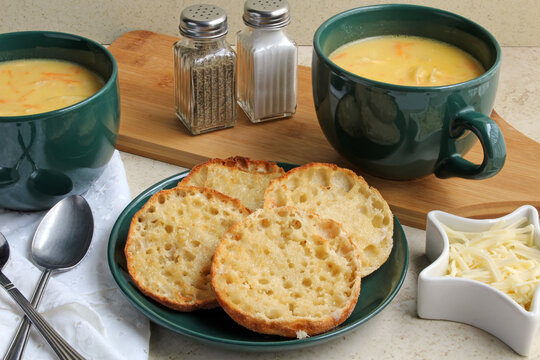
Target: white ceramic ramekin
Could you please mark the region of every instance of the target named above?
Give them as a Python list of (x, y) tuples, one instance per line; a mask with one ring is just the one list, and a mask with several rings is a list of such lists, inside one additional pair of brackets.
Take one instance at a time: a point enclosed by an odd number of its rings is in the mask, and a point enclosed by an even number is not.
[(440, 211), (432, 211), (428, 213), (426, 229), (426, 255), (431, 264), (420, 273), (418, 281), (418, 294), (417, 309), (419, 317), (427, 319), (437, 319), (454, 321), (468, 324), (484, 330), (497, 337), (521, 355), (528, 355), (534, 340), (535, 333), (540, 324), (540, 286), (537, 287), (531, 306), (530, 311), (526, 310), (509, 296), (489, 285), (473, 280), (455, 277), (445, 276), (449, 261), (449, 240), (441, 224), (444, 224), (458, 231), (478, 232), (487, 230), (496, 223), (502, 220), (510, 222), (515, 219), (525, 216), (535, 227), (535, 244), (540, 248), (540, 229), (537, 210), (532, 206), (526, 205), (503, 217), (496, 219), (480, 220), (464, 218)]

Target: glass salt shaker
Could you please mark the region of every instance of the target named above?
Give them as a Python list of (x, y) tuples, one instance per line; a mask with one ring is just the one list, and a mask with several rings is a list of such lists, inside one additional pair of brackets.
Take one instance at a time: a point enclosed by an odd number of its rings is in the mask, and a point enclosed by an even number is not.
[(227, 18), (224, 10), (216, 6), (203, 4), (190, 6), (184, 9), (180, 16), (179, 30), (183, 38), (174, 45), (174, 91), (176, 115), (193, 135), (234, 126), (237, 118), (235, 96), (236, 54), (230, 45), (226, 42), (225, 37), (228, 31)]
[(245, 2), (243, 19), (247, 27), (237, 34), (237, 54), (238, 58), (237, 69), (237, 101), (252, 123), (256, 123), (269, 120), (287, 117), (295, 114), (297, 105), (297, 47), (294, 41), (290, 39), (285, 30), (290, 21), (289, 6), (287, 0), (249, 0)]

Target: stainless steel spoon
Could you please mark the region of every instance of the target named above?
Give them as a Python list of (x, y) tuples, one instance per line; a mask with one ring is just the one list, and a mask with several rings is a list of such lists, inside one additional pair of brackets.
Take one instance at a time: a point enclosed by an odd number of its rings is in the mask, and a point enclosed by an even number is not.
[(34, 308), (20, 292), (1, 271), (3, 267), (7, 262), (9, 258), (9, 245), (4, 236), (0, 232), (0, 284), (17, 303), (22, 308), (26, 315), (39, 331), (55, 352), (60, 359), (77, 359), (84, 360), (84, 358), (71, 347), (50, 325)]
[(8, 261), (10, 252), (8, 243), (4, 236), (0, 233), (0, 284), (17, 303), (23, 310), (28, 318), (36, 327), (60, 359), (79, 359), (84, 360), (84, 358), (65, 341), (50, 325), (35, 309), (21, 293), (1, 271), (1, 270)]
[[(93, 233), (93, 216), (90, 208), (84, 197), (73, 195), (62, 200), (49, 210), (40, 223), (33, 237), (31, 252), (33, 262), (43, 270), (37, 286), (31, 300), (33, 306), (37, 309), (50, 276), (53, 271), (61, 271), (70, 269), (77, 265), (84, 257), (90, 245)], [(3, 360), (21, 359), (28, 338), (31, 322), (25, 317), (21, 323)]]

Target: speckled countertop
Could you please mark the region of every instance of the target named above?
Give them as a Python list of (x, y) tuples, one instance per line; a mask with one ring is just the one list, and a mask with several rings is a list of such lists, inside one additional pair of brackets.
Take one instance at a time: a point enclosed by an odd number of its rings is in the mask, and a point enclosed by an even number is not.
[[(244, 358), (264, 360), (269, 359), (406, 359), (495, 359), (522, 358), (499, 340), (485, 332), (468, 325), (445, 321), (432, 321), (418, 318), (416, 311), (416, 285), (419, 272), (429, 264), (424, 255), (425, 231), (404, 226), (410, 253), (410, 264), (404, 284), (394, 300), (379, 314), (355, 330), (331, 342), (303, 350), (274, 353), (244, 353), (223, 350), (200, 343), (156, 325), (152, 326), (150, 359), (235, 359)], [(503, 61), (495, 110), (511, 125), (534, 140), (540, 143), (540, 118), (537, 114), (540, 104), (540, 47), (503, 47)], [(126, 153), (121, 153), (126, 169), (129, 184), (134, 197), (152, 184), (185, 169), (180, 167)], [(300, 49), (299, 64), (311, 65), (311, 48), (303, 45)], [(540, 330), (536, 335), (537, 340), (528, 359), (540, 359)], [(530, 166), (540, 166), (540, 160)]]

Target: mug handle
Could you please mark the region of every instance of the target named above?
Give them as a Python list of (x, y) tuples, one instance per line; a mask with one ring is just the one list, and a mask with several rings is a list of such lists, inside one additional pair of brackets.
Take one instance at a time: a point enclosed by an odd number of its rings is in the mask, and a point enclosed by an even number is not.
[[(450, 124), (449, 135), (441, 144), (441, 159), (438, 163), (434, 172), (437, 177), (441, 178), (460, 177), (470, 179), (483, 179), (491, 177), (497, 174), (503, 167), (506, 157), (506, 147), (503, 135), (498, 125), (489, 117), (481, 113), (473, 111), (472, 108), (461, 110)], [(484, 157), (481, 164), (475, 164), (463, 158), (456, 151), (455, 141), (466, 130), (470, 130), (476, 135), (482, 145)]]

